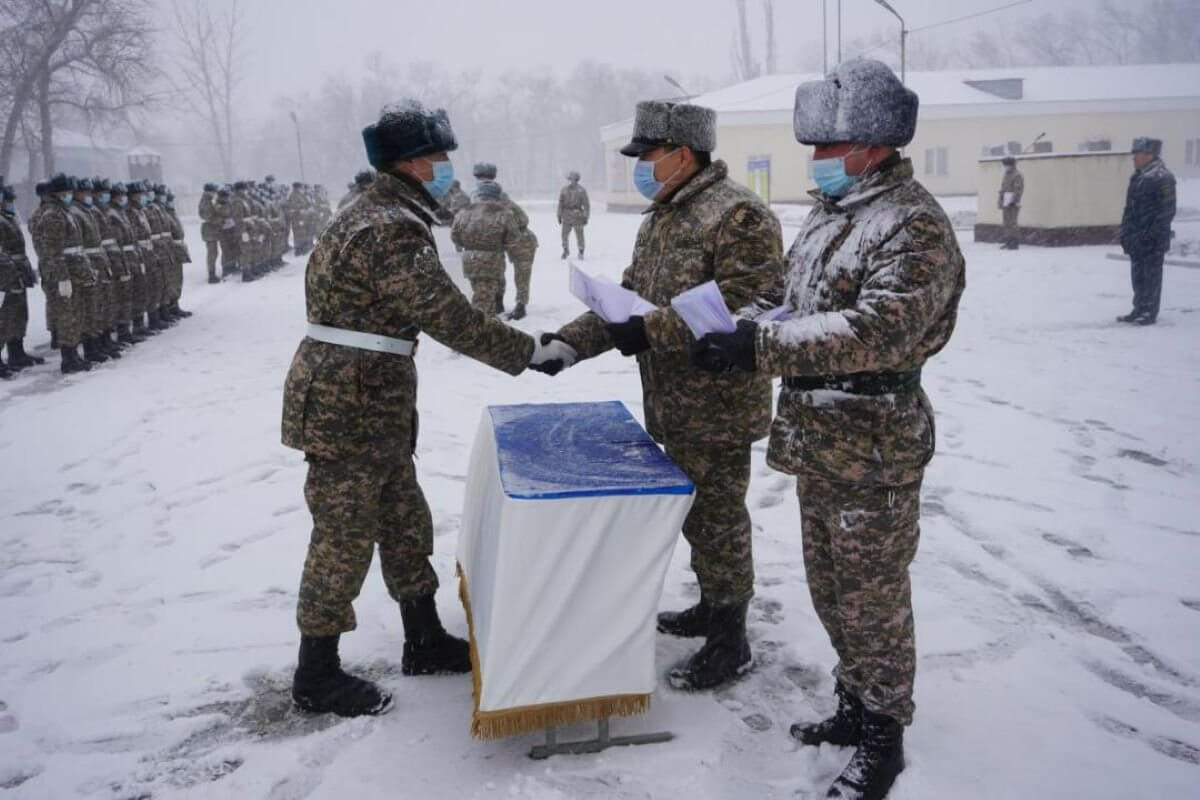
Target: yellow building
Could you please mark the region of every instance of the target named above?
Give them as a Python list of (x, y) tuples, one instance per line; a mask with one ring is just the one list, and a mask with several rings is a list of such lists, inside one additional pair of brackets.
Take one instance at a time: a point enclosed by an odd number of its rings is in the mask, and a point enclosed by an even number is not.
[[(1126, 153), (1134, 136), (1151, 136), (1164, 140), (1163, 158), (1177, 177), (1200, 176), (1200, 64), (1021, 68), (907, 73), (907, 83), (921, 98), (916, 138), (905, 151), (913, 160), (917, 176), (935, 195), (973, 195), (979, 193), (980, 159), (1011, 152), (1062, 153), (1111, 150)], [(774, 203), (808, 202), (810, 148), (796, 143), (792, 128), (793, 93), (798, 83), (821, 78), (815, 74), (774, 74), (695, 97), (688, 101), (713, 108), (718, 112), (717, 156), (728, 162), (731, 177), (755, 189)], [(607, 162), (607, 201), (609, 208), (640, 209), (646, 205), (631, 183), (633, 162), (616, 151), (630, 139), (632, 118), (601, 129)]]

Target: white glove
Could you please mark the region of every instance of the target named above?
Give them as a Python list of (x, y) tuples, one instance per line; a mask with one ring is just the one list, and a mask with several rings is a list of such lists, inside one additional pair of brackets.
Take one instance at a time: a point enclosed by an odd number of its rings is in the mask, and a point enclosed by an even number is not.
[(244, 232), (241, 237), (243, 242), (249, 242), (250, 238), (249, 234)]
[(1009, 207), (1014, 204), (1015, 196), (1013, 192), (1003, 192), (1003, 207)]
[(64, 280), (58, 282), (57, 286), (59, 295), (64, 298), (70, 298), (72, 295), (72, 284), (70, 280)]
[(534, 334), (535, 347), (529, 362), (529, 368), (550, 375), (554, 375), (561, 370), (573, 365), (577, 359), (577, 351), (555, 334), (545, 333), (539, 331)]
[(223, 222), (223, 229), (227, 229), (235, 227), (236, 223), (232, 218), (226, 218)]

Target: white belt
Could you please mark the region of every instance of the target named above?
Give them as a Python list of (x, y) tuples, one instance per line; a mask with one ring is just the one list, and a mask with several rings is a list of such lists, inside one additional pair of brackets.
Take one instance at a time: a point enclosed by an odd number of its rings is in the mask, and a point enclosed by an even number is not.
[(152, 242), (149, 240), (139, 240), (138, 243), (142, 248), (147, 249), (152, 249)]
[(62, 252), (63, 255), (78, 255), (84, 252), (82, 246), (74, 246), (65, 248)]
[(136, 252), (138, 246), (134, 245), (124, 245), (120, 248), (125, 252)]
[(130, 275), (124, 275), (119, 278), (120, 283), (121, 282), (125, 282), (130, 281), (132, 276)]
[(310, 323), (307, 332), (309, 338), (332, 344), (411, 357), (415, 350), (416, 341), (412, 340), (400, 339), (376, 334), (366, 333)]
[(103, 255), (104, 251), (102, 247), (91, 247), (89, 248), (85, 248), (83, 252), (87, 255)]
[(117, 240), (109, 238), (111, 239), (106, 239), (102, 240), (101, 244), (102, 246), (117, 245)]

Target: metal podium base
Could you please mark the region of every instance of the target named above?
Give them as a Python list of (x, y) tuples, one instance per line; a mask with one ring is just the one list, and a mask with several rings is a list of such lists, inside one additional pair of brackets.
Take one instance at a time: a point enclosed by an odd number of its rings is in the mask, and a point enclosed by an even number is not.
[(609, 719), (598, 720), (598, 736), (594, 739), (561, 743), (557, 741), (557, 731), (555, 727), (547, 727), (545, 744), (532, 747), (528, 756), (533, 759), (545, 759), (556, 754), (579, 754), (596, 753), (615, 746), (640, 745), (665, 742), (674, 739), (672, 732), (662, 732), (616, 737), (609, 737)]

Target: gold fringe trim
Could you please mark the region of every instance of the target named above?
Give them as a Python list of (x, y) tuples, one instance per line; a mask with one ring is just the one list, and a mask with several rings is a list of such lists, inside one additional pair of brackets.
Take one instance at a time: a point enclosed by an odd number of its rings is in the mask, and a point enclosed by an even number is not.
[(561, 726), (580, 722), (595, 721), (613, 716), (630, 716), (647, 712), (649, 707), (651, 694), (616, 695), (519, 707), (496, 711), (480, 711), (481, 679), (468, 587), (461, 565), (457, 563), (456, 568), (459, 579), (459, 596), (464, 608), (468, 626), (474, 705), (470, 734), (477, 739), (495, 739), (542, 730), (551, 726)]

